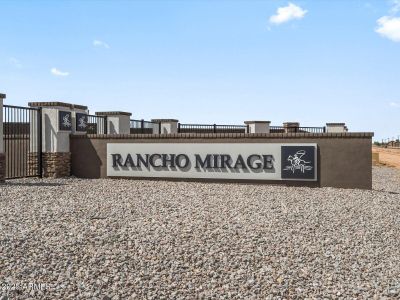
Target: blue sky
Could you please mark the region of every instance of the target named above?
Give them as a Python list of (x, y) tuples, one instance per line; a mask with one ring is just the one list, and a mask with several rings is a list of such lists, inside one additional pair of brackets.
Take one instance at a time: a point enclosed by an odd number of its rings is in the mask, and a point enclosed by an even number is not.
[(282, 1), (278, 0), (262, 1), (49, 1), (0, 1), (0, 93), (7, 93), (6, 104), (26, 105), (28, 101), (61, 101), (89, 106), (90, 112), (109, 110), (120, 110), (133, 112), (133, 118), (176, 118), (185, 123), (198, 123), (241, 124), (245, 120), (270, 120), (274, 126), (286, 121), (298, 121), (305, 126), (322, 126), (327, 122), (346, 122), (351, 131), (375, 131), (375, 140), (400, 135), (400, 1), (318, 0)]

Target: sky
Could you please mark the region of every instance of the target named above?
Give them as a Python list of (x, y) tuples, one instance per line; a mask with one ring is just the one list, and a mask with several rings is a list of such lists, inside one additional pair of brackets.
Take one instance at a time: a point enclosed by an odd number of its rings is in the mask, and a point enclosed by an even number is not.
[(28, 101), (59, 101), (89, 106), (90, 114), (99, 111), (129, 111), (134, 119), (175, 118), (184, 123), (242, 124), (246, 120), (267, 120), (277, 127), (286, 121), (298, 121), (303, 126), (323, 126), (328, 122), (345, 122), (351, 131), (374, 131), (376, 140), (400, 136), (400, 0), (303, 0), (283, 1), (279, 0), (151, 1), (60, 1), (14, 1), (0, 0), (0, 93), (8, 94), (5, 104), (26, 106)]

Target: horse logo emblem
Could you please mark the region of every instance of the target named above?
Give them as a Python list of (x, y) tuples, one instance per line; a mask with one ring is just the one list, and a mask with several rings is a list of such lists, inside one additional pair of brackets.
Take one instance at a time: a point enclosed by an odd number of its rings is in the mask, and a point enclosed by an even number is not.
[(62, 125), (66, 127), (71, 127), (72, 125), (71, 121), (70, 120), (70, 116), (71, 115), (67, 114), (63, 117)]
[(305, 161), (305, 160), (301, 158), (306, 154), (306, 150), (299, 150), (293, 155), (289, 155), (287, 159), (290, 163), (290, 165), (285, 167), (284, 170), (290, 170), (294, 174), (296, 170), (300, 170), (300, 172), (305, 173), (305, 171), (312, 170), (312, 166), (311, 166), (307, 164), (311, 164), (311, 161)]
[(88, 124), (88, 118), (87, 114), (83, 113), (76, 113), (76, 131), (83, 132), (84, 132), (87, 130)]
[(317, 170), (316, 149), (316, 145), (308, 144), (306, 145), (287, 145), (281, 146), (281, 179), (304, 180), (317, 180)]
[(71, 131), (72, 127), (72, 119), (71, 112), (65, 111), (60, 111), (58, 112), (59, 126), (59, 130), (66, 131)]
[(78, 123), (78, 127), (82, 129), (85, 129), (87, 126), (85, 118), (85, 116), (83, 116), (79, 118)]

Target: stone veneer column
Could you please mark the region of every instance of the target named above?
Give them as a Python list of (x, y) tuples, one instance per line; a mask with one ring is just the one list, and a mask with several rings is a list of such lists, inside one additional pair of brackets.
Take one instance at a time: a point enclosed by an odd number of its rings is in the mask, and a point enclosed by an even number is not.
[(298, 122), (286, 122), (284, 123), (283, 124), (283, 125), (285, 133), (293, 133), (298, 132), (300, 125), (300, 123)]
[(153, 133), (157, 133), (161, 132), (161, 134), (167, 134), (178, 133), (178, 122), (180, 122), (176, 119), (152, 119), (151, 121), (155, 123), (158, 123), (161, 128), (160, 130), (156, 125), (155, 128), (153, 129)]
[[(71, 155), (69, 146), (70, 138), (70, 134), (74, 132), (75, 112), (86, 112), (88, 107), (84, 106), (60, 102), (30, 102), (29, 107), (42, 107), (42, 157), (43, 177), (65, 177), (70, 176), (71, 160)], [(31, 153), (29, 157), (37, 159), (37, 147), (32, 145), (30, 149)], [(60, 111), (65, 113), (69, 116), (65, 120), (60, 119)], [(31, 134), (37, 135), (37, 130), (33, 130)], [(37, 161), (32, 161), (32, 166), (36, 164), (37, 166)], [(64, 126), (60, 127), (60, 123), (64, 124)], [(31, 121), (35, 122), (33, 117)], [(31, 126), (32, 130), (35, 126)], [(34, 140), (33, 135), (31, 138)]]
[(270, 133), (270, 121), (245, 121), (244, 124), (248, 126), (247, 127), (246, 133)]
[(116, 111), (112, 111), (108, 112), (96, 112), (95, 114), (98, 116), (106, 116), (107, 118), (107, 134), (130, 134), (130, 118), (132, 114), (128, 112)]
[(4, 94), (0, 94), (0, 182), (4, 182), (6, 169), (6, 163), (4, 150), (3, 139), (3, 101), (6, 97), (6, 95)]

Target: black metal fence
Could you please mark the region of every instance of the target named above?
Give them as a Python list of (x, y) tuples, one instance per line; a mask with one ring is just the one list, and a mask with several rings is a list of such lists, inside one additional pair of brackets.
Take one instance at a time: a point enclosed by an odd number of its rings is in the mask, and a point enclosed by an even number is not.
[(161, 132), (161, 128), (159, 123), (150, 121), (140, 120), (131, 119), (130, 122), (130, 133), (133, 134), (151, 134), (156, 133), (160, 134)]
[(270, 133), (283, 133), (285, 132), (285, 128), (281, 126), (270, 126)]
[(243, 125), (228, 125), (206, 124), (184, 124), (178, 123), (178, 133), (246, 133), (247, 129), (247, 126)]
[(326, 127), (293, 127), (275, 126), (270, 126), (270, 133), (325, 133), (326, 131)]
[(3, 110), (3, 121), (4, 147), (6, 167), (5, 178), (7, 179), (29, 177), (42, 177), (42, 128), (41, 108), (35, 108), (4, 105)]
[(87, 125), (87, 134), (107, 134), (107, 116), (89, 115), (88, 114)]
[(326, 127), (298, 127), (296, 132), (303, 133), (325, 133), (326, 131)]

